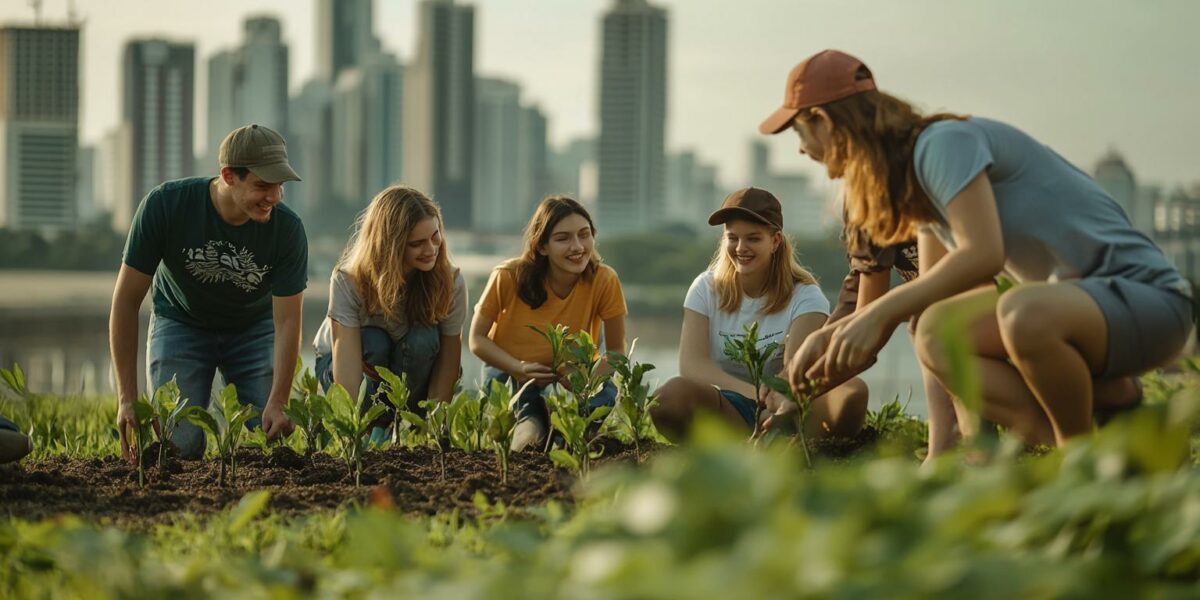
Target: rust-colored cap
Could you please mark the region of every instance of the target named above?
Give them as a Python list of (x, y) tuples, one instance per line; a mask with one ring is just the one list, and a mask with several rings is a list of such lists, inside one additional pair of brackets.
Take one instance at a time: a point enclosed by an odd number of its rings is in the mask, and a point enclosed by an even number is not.
[(781, 205), (778, 199), (768, 191), (759, 188), (749, 187), (734, 192), (725, 198), (720, 209), (711, 214), (708, 220), (709, 225), (719, 225), (739, 218), (772, 226), (779, 229), (783, 229), (783, 218)]
[(803, 109), (824, 104), (862, 92), (877, 89), (870, 71), (862, 61), (846, 53), (836, 50), (824, 50), (804, 60), (793, 68), (787, 78), (783, 105), (759, 125), (759, 132), (770, 135), (778, 133), (789, 127), (796, 115)]

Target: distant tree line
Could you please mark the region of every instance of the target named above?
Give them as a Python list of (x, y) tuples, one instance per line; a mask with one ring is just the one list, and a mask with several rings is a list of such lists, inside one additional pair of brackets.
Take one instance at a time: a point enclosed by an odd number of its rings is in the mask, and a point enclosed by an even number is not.
[(36, 231), (0, 229), (0, 269), (43, 270), (109, 270), (115, 272), (120, 264), (126, 236), (113, 232), (107, 223), (96, 223), (71, 231), (60, 232), (52, 235), (44, 235)]

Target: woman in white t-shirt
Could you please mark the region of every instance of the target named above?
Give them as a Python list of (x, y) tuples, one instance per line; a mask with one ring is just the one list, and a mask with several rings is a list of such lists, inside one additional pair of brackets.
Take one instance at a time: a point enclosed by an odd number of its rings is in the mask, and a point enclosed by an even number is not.
[[(657, 391), (658, 403), (651, 413), (658, 430), (672, 440), (682, 438), (698, 410), (710, 410), (735, 426), (752, 428), (755, 420), (766, 415), (757, 415), (754, 388), (744, 366), (729, 359), (723, 354), (725, 339), (742, 336), (746, 325), (758, 321), (760, 348), (777, 341), (782, 347), (767, 364), (764, 374), (779, 375), (784, 371), (784, 356), (792, 356), (807, 335), (825, 324), (830, 304), (811, 275), (797, 263), (790, 240), (784, 233), (781, 203), (768, 191), (749, 187), (727, 196), (721, 208), (709, 217), (709, 225), (724, 225), (724, 237), (709, 269), (695, 279), (687, 295), (680, 344), (680, 376), (670, 379)], [(862, 427), (867, 407), (867, 388), (861, 380), (854, 378), (813, 401), (808, 426), (810, 435), (854, 435)], [(789, 401), (764, 388), (761, 392), (770, 412), (789, 407)]]
[(335, 381), (355, 395), (365, 374), (368, 379), (368, 397), (373, 397), (381, 382), (375, 367), (385, 367), (398, 375), (406, 375), (410, 393), (410, 408), (426, 398), (449, 400), (461, 368), (462, 328), (466, 311), (467, 292), (462, 274), (452, 265), (443, 235), (442, 219), (439, 207), (421, 192), (404, 186), (392, 186), (380, 192), (358, 218), (357, 230), (331, 277), (328, 313), (314, 340), (317, 378), (327, 390)]

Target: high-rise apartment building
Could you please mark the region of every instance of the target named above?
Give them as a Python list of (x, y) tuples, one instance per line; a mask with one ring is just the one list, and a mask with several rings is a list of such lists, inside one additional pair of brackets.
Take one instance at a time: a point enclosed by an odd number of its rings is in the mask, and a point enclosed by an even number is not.
[(343, 71), (363, 64), (366, 58), (379, 49), (379, 43), (373, 32), (373, 0), (316, 0), (317, 50), (317, 76), (331, 84), (335, 84)]
[(54, 231), (75, 228), (78, 220), (76, 191), (79, 99), (79, 29), (74, 27), (14, 27), (0, 28), (0, 227)]
[(193, 156), (194, 75), (195, 49), (191, 43), (177, 43), (159, 39), (128, 41), (124, 50), (122, 118), (130, 127), (132, 198), (114, 199), (114, 227), (119, 231), (127, 230), (137, 204), (144, 195), (162, 182), (192, 175), (195, 171)]
[(600, 100), (598, 158), (599, 176), (597, 225), (610, 233), (651, 228), (663, 217), (665, 167), (665, 139), (667, 96), (667, 55), (668, 21), (666, 11), (643, 0), (616, 0), (611, 9), (603, 15), (600, 75)]
[(477, 108), (475, 125), (476, 133), (474, 164), (474, 198), (472, 210), (472, 228), (477, 231), (505, 232), (519, 228), (527, 217), (519, 211), (518, 182), (519, 163), (517, 150), (521, 110), (520, 101), (520, 89), (516, 83), (499, 79), (479, 78), (476, 83)]
[(215, 53), (208, 61), (208, 113), (206, 139), (207, 148), (199, 166), (200, 170), (206, 172), (215, 169), (219, 144), (230, 131), (245, 124), (258, 123), (279, 131), (288, 138), (288, 109), (289, 48), (282, 41), (280, 21), (272, 17), (260, 16), (247, 19), (244, 24), (244, 41), (240, 47)]
[(464, 229), (472, 227), (472, 178), (474, 174), (474, 126), (476, 106), (474, 64), (474, 7), (449, 0), (423, 0), (418, 6), (417, 50), (406, 74), (404, 106), (404, 153), (403, 174), (405, 181), (431, 195), (442, 207), (446, 228)]

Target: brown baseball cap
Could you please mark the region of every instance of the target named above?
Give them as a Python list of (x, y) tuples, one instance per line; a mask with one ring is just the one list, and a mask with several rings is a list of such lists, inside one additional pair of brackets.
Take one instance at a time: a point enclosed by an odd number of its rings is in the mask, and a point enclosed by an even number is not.
[(870, 71), (862, 61), (846, 53), (836, 50), (824, 50), (806, 59), (794, 67), (788, 75), (783, 105), (759, 125), (759, 131), (763, 134), (776, 134), (789, 127), (794, 118), (803, 109), (824, 104), (862, 92), (877, 89)]
[(750, 187), (733, 192), (725, 198), (720, 209), (711, 214), (708, 220), (709, 225), (719, 225), (735, 219), (744, 219), (769, 225), (779, 229), (783, 229), (783, 218), (781, 205), (778, 199), (768, 191), (758, 188)]
[(256, 124), (250, 124), (237, 129), (228, 134), (219, 146), (218, 159), (220, 167), (245, 167), (267, 183), (280, 183), (288, 181), (302, 181), (288, 162), (286, 143), (283, 137), (277, 132), (267, 127)]

